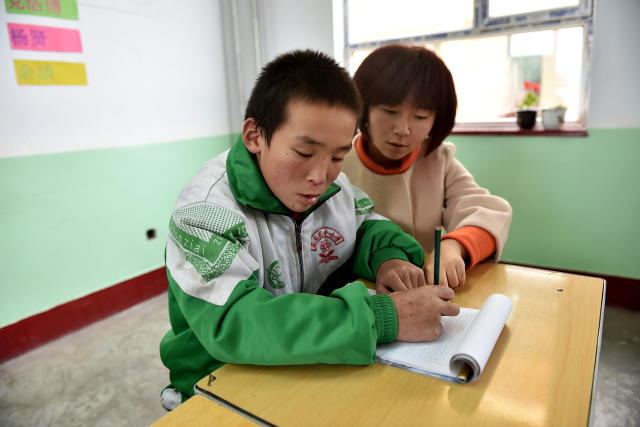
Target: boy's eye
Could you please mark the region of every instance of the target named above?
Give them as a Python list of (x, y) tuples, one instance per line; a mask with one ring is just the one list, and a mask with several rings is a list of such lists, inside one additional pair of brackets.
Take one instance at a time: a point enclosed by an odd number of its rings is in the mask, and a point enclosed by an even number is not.
[(335, 157), (331, 159), (333, 160), (331, 161), (338, 163), (344, 161), (344, 158), (341, 158)]
[(295, 150), (294, 150), (300, 157), (304, 158), (308, 158), (312, 157), (312, 154), (305, 153)]
[(391, 109), (385, 108), (382, 109), (382, 110), (387, 113), (390, 114), (395, 114), (396, 112), (396, 111)]
[(429, 117), (428, 116), (420, 115), (416, 115), (415, 117), (420, 120), (425, 120)]

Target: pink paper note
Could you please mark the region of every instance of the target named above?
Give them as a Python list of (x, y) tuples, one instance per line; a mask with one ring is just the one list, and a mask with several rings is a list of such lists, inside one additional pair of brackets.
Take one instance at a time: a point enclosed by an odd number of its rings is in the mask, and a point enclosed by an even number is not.
[(12, 49), (63, 52), (82, 52), (80, 34), (78, 30), (52, 27), (7, 23), (10, 41)]

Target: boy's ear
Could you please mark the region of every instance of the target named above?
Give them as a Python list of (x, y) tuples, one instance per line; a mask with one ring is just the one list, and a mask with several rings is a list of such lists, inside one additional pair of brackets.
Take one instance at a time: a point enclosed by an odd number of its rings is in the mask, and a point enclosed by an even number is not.
[(261, 150), (260, 141), (261, 133), (256, 124), (255, 119), (249, 118), (244, 121), (243, 126), (242, 135), (242, 139), (245, 145), (250, 152), (254, 154), (258, 154)]

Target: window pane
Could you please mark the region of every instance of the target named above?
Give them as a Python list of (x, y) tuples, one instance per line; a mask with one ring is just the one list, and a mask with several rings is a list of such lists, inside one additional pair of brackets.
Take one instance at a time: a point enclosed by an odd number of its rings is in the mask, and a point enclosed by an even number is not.
[[(374, 49), (372, 48), (367, 48), (363, 49), (351, 50), (349, 58), (348, 70), (352, 77), (355, 73), (355, 72), (361, 63)], [(423, 44), (421, 45), (433, 51), (437, 52), (439, 45), (431, 43), (427, 44)]]
[(349, 71), (352, 77), (355, 73), (355, 72), (361, 63), (369, 54), (374, 49), (361, 49), (357, 50), (351, 51), (349, 61)]
[(552, 30), (543, 31), (513, 34), (510, 39), (510, 53), (511, 57), (538, 56), (552, 54), (554, 50), (555, 38), (555, 32)]
[(445, 2), (438, 0), (348, 0), (348, 44), (401, 38), (467, 29), (471, 28), (473, 24), (473, 0), (449, 0)]
[(538, 0), (534, 1), (526, 0), (489, 0), (489, 16), (494, 17), (519, 14), (534, 12), (543, 10), (554, 9), (569, 7), (579, 7), (579, 0)]
[[(459, 103), (456, 122), (502, 121), (515, 116), (515, 111), (528, 92), (533, 92), (539, 97), (534, 107), (551, 108), (561, 104), (567, 106), (566, 121), (575, 121), (579, 119), (581, 104), (582, 83), (581, 79), (583, 43), (582, 26), (563, 29), (532, 32), (528, 33), (443, 42), (436, 50), (447, 64), (453, 74)], [(539, 47), (531, 41), (539, 41)]]
[(450, 69), (454, 79), (458, 100), (458, 112), (456, 118), (456, 122), (470, 122), (495, 121), (501, 117), (509, 116), (510, 112), (514, 111), (516, 99), (513, 94), (518, 90), (518, 78), (512, 75), (513, 68), (508, 53), (509, 37), (505, 35), (477, 39), (443, 42), (439, 53)]
[[(549, 30), (423, 44), (440, 55), (451, 71), (455, 82), (459, 105), (456, 119), (457, 123), (474, 122), (513, 122), (516, 110), (529, 90), (539, 96), (534, 108), (552, 108), (559, 105), (567, 106), (566, 121), (579, 121), (582, 107), (583, 84), (582, 79), (583, 27), (570, 27), (565, 29)], [(369, 48), (350, 51), (349, 71), (353, 74), (362, 61), (373, 49)]]
[(566, 121), (579, 121), (582, 100), (583, 86), (582, 78), (583, 44), (583, 27), (578, 27), (556, 30), (556, 52), (545, 64), (547, 68), (543, 68), (540, 105), (544, 108), (561, 104), (567, 106)]

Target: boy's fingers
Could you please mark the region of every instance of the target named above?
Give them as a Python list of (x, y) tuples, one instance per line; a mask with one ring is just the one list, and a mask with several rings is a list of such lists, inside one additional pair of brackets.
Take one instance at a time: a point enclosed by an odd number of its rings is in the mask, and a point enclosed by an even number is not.
[(455, 295), (455, 293), (452, 288), (446, 287), (441, 287), (437, 289), (437, 295), (442, 299), (448, 301), (452, 299)]
[(392, 274), (386, 281), (385, 286), (389, 287), (395, 291), (400, 291), (407, 290), (407, 288), (404, 283), (401, 279), (397, 274)]
[(442, 333), (443, 329), (442, 324), (441, 324), (434, 326), (434, 340), (438, 338)]
[(450, 302), (451, 303), (444, 304), (443, 310), (442, 310), (441, 314), (445, 316), (456, 316), (460, 313), (460, 308), (457, 304)]
[(394, 291), (382, 285), (376, 285), (376, 293), (379, 294), (390, 294)]
[(408, 288), (418, 288), (421, 284), (414, 268), (411, 268), (406, 271), (406, 275), (407, 281), (406, 283)]
[(419, 287), (425, 285), (426, 283), (425, 275), (422, 269), (415, 269), (412, 274), (413, 278), (414, 287)]
[(406, 289), (410, 289), (414, 287), (413, 281), (412, 279), (411, 272), (407, 270), (402, 270), (399, 275), (401, 276), (401, 280)]

